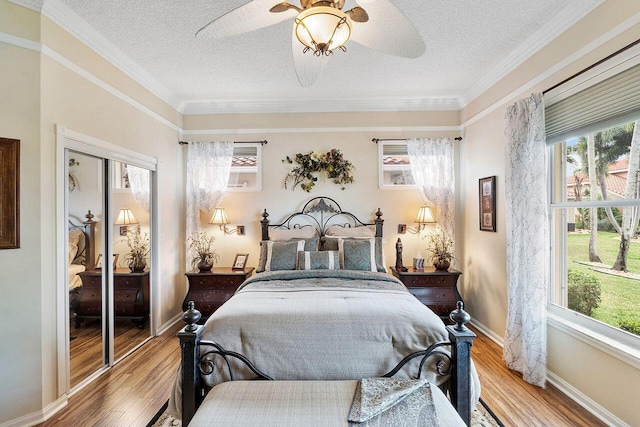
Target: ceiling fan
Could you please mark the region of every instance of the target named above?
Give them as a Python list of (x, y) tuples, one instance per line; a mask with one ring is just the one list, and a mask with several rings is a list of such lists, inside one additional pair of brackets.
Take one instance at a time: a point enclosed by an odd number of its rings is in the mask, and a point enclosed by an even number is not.
[(325, 66), (330, 55), (337, 50), (346, 51), (345, 45), (349, 40), (370, 48), (401, 57), (416, 58), (422, 55), (426, 49), (424, 42), (418, 30), (406, 16), (389, 0), (356, 0), (357, 6), (343, 12), (346, 0), (300, 0), (301, 8), (285, 1), (274, 5), (274, 0), (253, 0), (208, 23), (196, 33), (196, 37), (216, 40), (237, 35), (280, 23), (293, 17), (292, 50), (295, 70), (300, 84), (305, 87), (312, 85), (318, 78)]

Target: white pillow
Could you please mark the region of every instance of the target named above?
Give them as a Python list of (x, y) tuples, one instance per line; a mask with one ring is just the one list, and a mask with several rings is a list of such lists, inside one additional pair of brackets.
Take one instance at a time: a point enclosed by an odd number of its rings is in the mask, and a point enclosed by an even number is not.
[(73, 244), (77, 246), (79, 243), (81, 235), (83, 234), (81, 230), (77, 229), (73, 229), (69, 231), (69, 243)]
[(71, 242), (69, 242), (68, 247), (68, 264), (72, 264), (76, 256), (78, 251), (78, 245)]
[(281, 228), (277, 228), (269, 229), (269, 240), (276, 240), (274, 241), (317, 237), (316, 236), (318, 235), (315, 228), (310, 226), (305, 227), (288, 229)]
[(355, 227), (344, 227), (337, 225), (332, 225), (327, 228), (325, 235), (328, 236), (351, 237), (376, 237), (376, 225), (371, 225)]

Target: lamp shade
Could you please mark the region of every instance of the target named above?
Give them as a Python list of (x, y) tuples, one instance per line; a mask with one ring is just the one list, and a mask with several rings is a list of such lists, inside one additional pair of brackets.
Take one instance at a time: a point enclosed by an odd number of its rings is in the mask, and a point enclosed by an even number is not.
[(428, 206), (422, 206), (419, 211), (416, 218), (415, 222), (419, 224), (434, 223), (436, 222), (430, 207)]
[(333, 7), (323, 6), (314, 6), (301, 12), (295, 20), (295, 34), (299, 41), (313, 51), (317, 55), (330, 53), (334, 50), (343, 46), (348, 41), (351, 36), (351, 24), (349, 19), (346, 14), (339, 9)]
[(120, 211), (118, 216), (114, 224), (119, 225), (123, 225), (138, 224), (138, 221), (133, 214), (133, 213), (129, 208), (124, 207)]
[(209, 222), (209, 224), (219, 225), (221, 226), (229, 224), (229, 221), (226, 215), (224, 208), (220, 207), (216, 208), (214, 208), (214, 212)]

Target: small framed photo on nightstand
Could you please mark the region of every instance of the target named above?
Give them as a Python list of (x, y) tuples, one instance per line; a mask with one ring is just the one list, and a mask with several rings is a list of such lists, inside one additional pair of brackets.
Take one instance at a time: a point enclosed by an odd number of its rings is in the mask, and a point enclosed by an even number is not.
[(232, 269), (235, 270), (244, 270), (245, 267), (247, 263), (248, 255), (249, 254), (236, 254)]

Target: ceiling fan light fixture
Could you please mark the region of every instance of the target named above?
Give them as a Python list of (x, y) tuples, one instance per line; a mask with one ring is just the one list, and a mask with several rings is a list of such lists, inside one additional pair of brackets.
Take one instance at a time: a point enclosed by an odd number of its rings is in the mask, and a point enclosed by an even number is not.
[(309, 50), (316, 55), (329, 55), (336, 49), (340, 49), (345, 50), (344, 46), (351, 37), (351, 23), (349, 17), (339, 9), (333, 7), (323, 6), (314, 6), (303, 11), (295, 18), (295, 34), (299, 41), (306, 47), (305, 51)]

